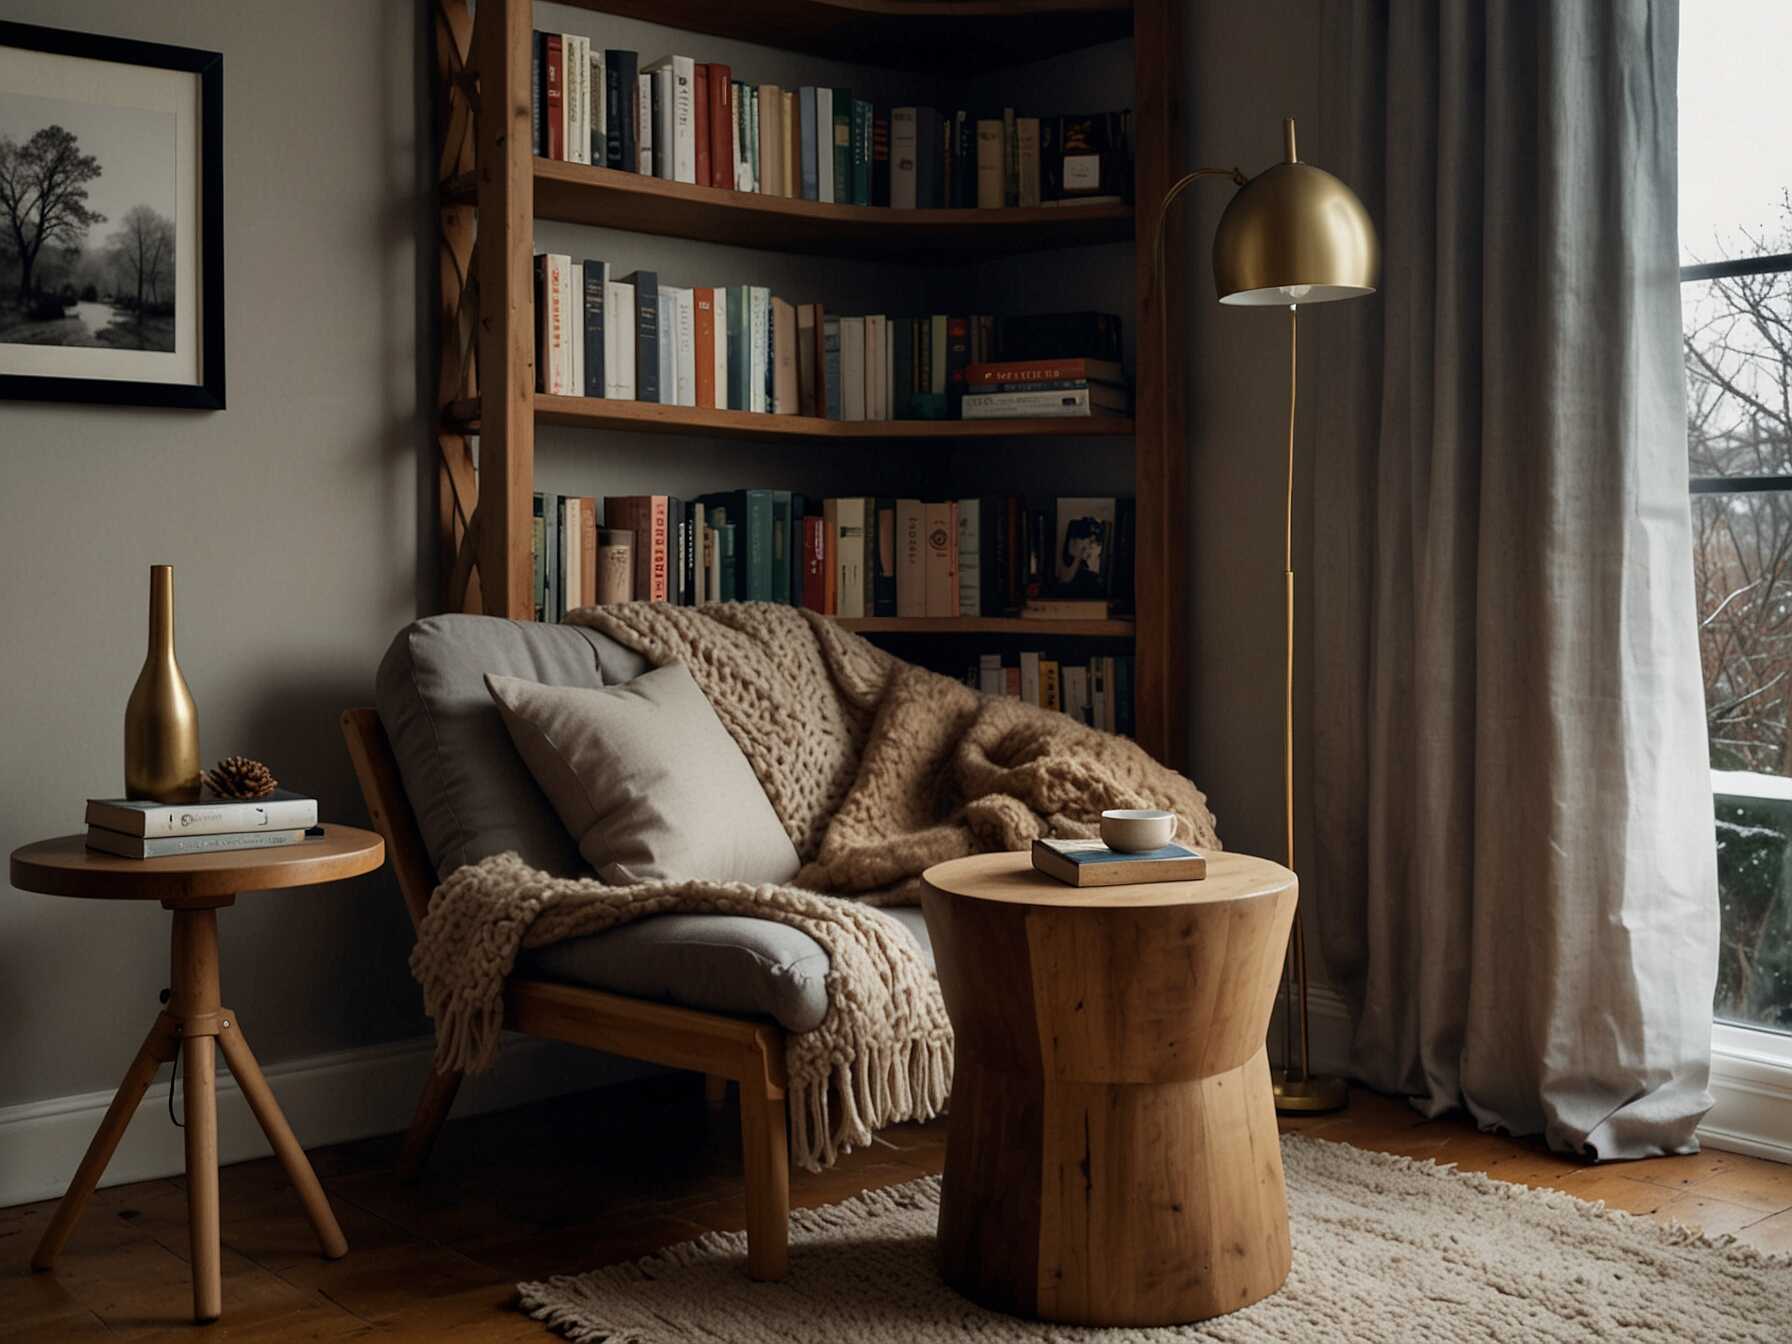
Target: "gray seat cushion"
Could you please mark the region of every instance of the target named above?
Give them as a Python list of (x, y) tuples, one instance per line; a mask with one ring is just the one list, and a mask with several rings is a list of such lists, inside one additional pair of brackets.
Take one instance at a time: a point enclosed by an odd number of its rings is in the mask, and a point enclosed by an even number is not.
[[(589, 874), (576, 846), (520, 758), (483, 681), (488, 672), (553, 685), (595, 688), (629, 681), (649, 669), (642, 657), (589, 628), (447, 614), (414, 622), (397, 636), (378, 670), (376, 703), (434, 867), (440, 876), (495, 853), (514, 850), (535, 867), (565, 875)], [(720, 915), (664, 915), (526, 954), (519, 972), (614, 993), (732, 1015), (770, 1018), (791, 1031), (811, 1030), (825, 1016), (827, 954), (807, 933), (768, 921)], [(889, 911), (903, 923), (932, 963), (920, 909), (898, 908)]]
[[(830, 964), (826, 952), (806, 932), (767, 920), (711, 914), (665, 914), (593, 936), (570, 940), (526, 953), (518, 968), (522, 974), (705, 1011), (769, 1018), (791, 1031), (809, 1031), (821, 1023), (827, 1008), (825, 978)], [(913, 938), (931, 970), (932, 955), (920, 907), (896, 907), (888, 910)]]

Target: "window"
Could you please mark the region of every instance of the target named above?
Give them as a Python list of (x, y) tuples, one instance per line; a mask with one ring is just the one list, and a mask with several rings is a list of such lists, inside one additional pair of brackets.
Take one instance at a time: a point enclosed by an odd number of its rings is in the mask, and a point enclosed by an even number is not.
[(1787, 99), (1781, 65), (1792, 44), (1792, 8), (1777, 0), (1709, 0), (1682, 11), (1680, 71), (1681, 269), (1696, 589), (1717, 833), (1722, 934), (1715, 1016), (1722, 1023), (1792, 1035), (1792, 99)]

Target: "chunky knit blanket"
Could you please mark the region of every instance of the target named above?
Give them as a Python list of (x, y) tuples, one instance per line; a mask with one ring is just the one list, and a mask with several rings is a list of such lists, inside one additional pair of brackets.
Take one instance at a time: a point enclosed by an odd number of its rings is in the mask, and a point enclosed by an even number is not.
[(812, 1171), (870, 1140), (877, 1127), (941, 1113), (951, 1082), (951, 1032), (936, 983), (902, 928), (874, 906), (915, 901), (922, 870), (937, 862), (981, 851), (1025, 849), (1038, 836), (1093, 836), (1104, 808), (1165, 807), (1182, 817), (1181, 838), (1208, 849), (1220, 847), (1203, 793), (1129, 742), (1009, 697), (989, 696), (899, 660), (814, 613), (776, 604), (720, 604), (695, 609), (642, 603), (578, 611), (567, 619), (599, 629), (658, 665), (684, 663), (745, 755), (804, 864), (789, 886), (694, 881), (619, 887), (543, 874), (507, 853), (451, 873), (432, 899), (411, 962), (437, 1026), (439, 1067), (476, 1071), (494, 1058), (502, 1023), (502, 988), (520, 952), (669, 911), (743, 914), (778, 921), (808, 932), (829, 955), (827, 1015), (816, 1029), (788, 1037), (786, 1059), (793, 1157)]

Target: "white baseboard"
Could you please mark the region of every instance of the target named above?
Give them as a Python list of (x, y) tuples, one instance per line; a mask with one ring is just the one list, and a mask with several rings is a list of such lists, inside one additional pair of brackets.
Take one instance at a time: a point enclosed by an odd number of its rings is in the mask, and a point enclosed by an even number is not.
[[(1715, 1103), (1696, 1132), (1700, 1142), (1708, 1147), (1792, 1164), (1792, 1068), (1772, 1053), (1736, 1043), (1736, 1032), (1718, 1029), (1713, 1045), (1710, 1087)], [(1314, 985), (1309, 991), (1310, 1059), (1314, 1072), (1349, 1076), (1351, 1022), (1344, 999), (1327, 986)], [(1273, 1057), (1280, 1055), (1282, 1002), (1279, 998), (1269, 1038)]]
[[(401, 1131), (407, 1127), (432, 1061), (433, 1037), (370, 1046), (267, 1065), (264, 1071), (297, 1137), (307, 1148)], [(114, 1094), (108, 1090), (0, 1107), (0, 1207), (58, 1197), (71, 1177)], [(650, 1073), (651, 1065), (530, 1038), (507, 1036), (497, 1062), (487, 1073), (467, 1077), (454, 1107), (456, 1117), (500, 1109)], [(184, 1171), (183, 1133), (168, 1118), (169, 1067), (165, 1066), (142, 1102), (100, 1184), (105, 1186), (170, 1176)], [(217, 1093), (220, 1162), (227, 1164), (267, 1155), (269, 1148), (239, 1088), (219, 1058)]]

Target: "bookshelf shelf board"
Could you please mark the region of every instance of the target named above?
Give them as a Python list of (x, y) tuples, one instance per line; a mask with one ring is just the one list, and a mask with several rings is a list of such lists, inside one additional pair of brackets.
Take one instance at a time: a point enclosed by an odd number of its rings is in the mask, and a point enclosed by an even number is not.
[(693, 32), (737, 39), (856, 63), (898, 69), (943, 70), (960, 73), (1017, 64), (1129, 36), (1133, 30), (1133, 0), (725, 0), (568, 0), (578, 7), (647, 21)]
[[(1133, 241), (1134, 213), (1128, 204), (990, 209), (900, 209), (825, 203), (680, 183), (635, 173), (537, 158), (532, 161), (535, 218), (781, 252), (934, 263), (1048, 249)], [(473, 204), (476, 191), (471, 177), (449, 183), (444, 198), (449, 205)]]
[(1129, 638), (1135, 634), (1135, 623), (1130, 620), (1054, 620), (1011, 617), (966, 617), (944, 618), (884, 617), (836, 618), (836, 622), (843, 628), (859, 634), (944, 634), (963, 635), (984, 634)]
[[(1025, 437), (1121, 437), (1133, 434), (1133, 420), (1116, 416), (968, 421), (954, 420), (843, 421), (811, 417), (710, 409), (621, 400), (536, 394), (533, 399), (535, 423), (617, 431), (653, 432), (770, 441), (804, 438), (822, 440), (958, 440)], [(461, 400), (447, 407), (447, 421), (456, 431), (477, 432), (478, 404)]]

